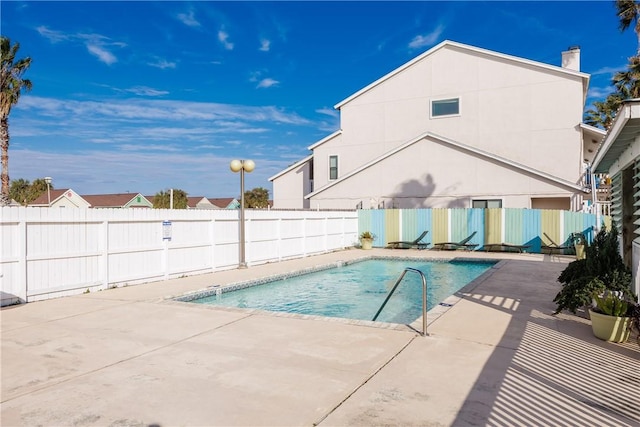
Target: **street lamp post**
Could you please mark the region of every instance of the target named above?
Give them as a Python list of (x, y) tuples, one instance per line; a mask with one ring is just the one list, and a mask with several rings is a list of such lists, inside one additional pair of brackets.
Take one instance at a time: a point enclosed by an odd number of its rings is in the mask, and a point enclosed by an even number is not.
[(51, 203), (50, 194), (50, 185), (52, 181), (52, 178), (50, 177), (45, 177), (44, 179), (46, 183), (47, 187), (48, 201), (48, 206), (49, 208)]
[(240, 189), (241, 193), (240, 210), (240, 240), (239, 251), (240, 259), (238, 268), (242, 269), (247, 267), (245, 256), (245, 206), (244, 175), (245, 171), (249, 173), (253, 171), (255, 167), (255, 163), (251, 160), (232, 160), (230, 164), (230, 169), (235, 173), (240, 172)]

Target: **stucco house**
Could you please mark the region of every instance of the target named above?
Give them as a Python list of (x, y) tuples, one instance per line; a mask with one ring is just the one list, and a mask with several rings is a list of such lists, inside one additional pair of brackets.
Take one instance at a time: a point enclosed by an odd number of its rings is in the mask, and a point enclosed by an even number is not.
[(66, 208), (89, 208), (91, 207), (90, 203), (72, 189), (51, 189), (50, 191), (42, 194), (28, 206), (39, 207)]
[(87, 195), (80, 195), (71, 189), (59, 189), (57, 190), (50, 190), (50, 194), (45, 192), (30, 204), (30, 206), (37, 207), (68, 208), (152, 208), (153, 206), (149, 200), (139, 193), (125, 193), (109, 194)]
[(632, 271), (636, 295), (640, 295), (640, 99), (626, 100), (618, 112), (597, 153), (593, 162), (593, 173), (607, 173), (611, 178), (611, 214), (620, 232), (621, 242), (621, 253), (626, 264)]
[(190, 197), (187, 197), (187, 209), (220, 209), (219, 207), (211, 203), (209, 199), (203, 196), (194, 196)]
[(449, 41), (444, 41), (338, 103), (335, 107), (340, 112), (340, 129), (309, 146), (310, 154), (272, 177), (274, 208), (395, 208), (478, 207), (539, 208), (580, 210), (589, 190), (583, 181), (584, 163), (592, 160), (603, 135), (602, 130), (581, 123), (590, 76), (579, 71), (580, 48), (574, 47), (558, 54), (562, 66), (551, 65)]

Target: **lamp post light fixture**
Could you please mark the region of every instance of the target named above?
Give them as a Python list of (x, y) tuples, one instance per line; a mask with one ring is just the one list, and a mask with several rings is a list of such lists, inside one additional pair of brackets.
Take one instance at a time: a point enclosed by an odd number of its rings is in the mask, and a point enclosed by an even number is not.
[(240, 259), (238, 268), (242, 269), (247, 267), (245, 256), (245, 204), (244, 175), (245, 171), (249, 173), (253, 171), (255, 167), (255, 163), (251, 160), (232, 160), (230, 163), (230, 169), (235, 173), (240, 172), (240, 189), (241, 193), (240, 210), (240, 238), (239, 253)]
[(48, 202), (49, 208), (50, 206), (51, 201), (50, 196), (50, 185), (52, 181), (52, 178), (50, 177), (45, 177), (44, 180), (45, 181), (47, 186)]

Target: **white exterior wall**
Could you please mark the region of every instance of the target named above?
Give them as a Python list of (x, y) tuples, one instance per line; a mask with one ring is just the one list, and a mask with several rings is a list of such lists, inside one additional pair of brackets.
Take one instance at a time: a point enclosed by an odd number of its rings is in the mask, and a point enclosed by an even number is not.
[[(93, 292), (115, 286), (129, 285), (221, 270), (237, 268), (239, 260), (239, 210), (87, 209), (53, 209), (13, 207), (0, 207), (0, 288), (2, 305), (77, 294), (89, 289)], [(246, 210), (246, 261), (252, 265), (321, 253), (353, 246), (357, 243), (358, 229), (357, 211), (318, 212)], [(168, 229), (162, 224), (167, 219), (172, 223)], [(163, 239), (168, 230), (171, 240)]]
[(310, 161), (305, 163), (286, 172), (274, 179), (273, 192), (274, 209), (304, 209), (310, 207), (310, 202), (303, 197), (311, 192), (310, 172), (311, 174)]
[[(429, 131), (537, 169), (574, 183), (580, 178), (582, 162), (582, 132), (577, 125), (581, 123), (583, 106), (583, 82), (581, 77), (485, 55), (451, 46), (447, 46), (426, 57), (341, 106), (342, 137), (331, 140), (314, 149), (316, 190), (328, 182), (328, 156), (339, 155), (339, 176), (342, 176), (423, 133)], [(453, 98), (460, 98), (460, 116), (452, 117), (430, 118), (430, 104), (432, 99)], [(510, 197), (507, 188), (501, 188), (500, 172), (495, 167), (489, 179), (495, 192)], [(543, 188), (532, 188), (534, 197), (570, 196), (571, 192), (567, 190), (549, 192)], [(438, 152), (440, 161), (450, 169), (460, 170), (450, 157), (451, 151)], [(369, 176), (370, 186), (379, 187), (374, 176)], [(354, 186), (351, 196), (360, 196), (359, 189)], [(516, 190), (520, 195), (525, 190)], [(369, 170), (361, 172), (369, 175)]]
[(450, 147), (431, 139), (423, 139), (342, 182), (318, 193), (311, 198), (311, 206), (318, 206), (322, 209), (351, 209), (361, 202), (364, 208), (375, 207), (383, 201), (386, 207), (406, 208), (411, 207), (433, 208), (440, 207), (471, 207), (471, 199), (502, 199), (504, 208), (530, 208), (530, 194), (551, 198), (558, 197), (569, 197), (569, 193), (557, 184), (523, 172), (514, 168), (509, 168), (475, 156), (470, 153)]

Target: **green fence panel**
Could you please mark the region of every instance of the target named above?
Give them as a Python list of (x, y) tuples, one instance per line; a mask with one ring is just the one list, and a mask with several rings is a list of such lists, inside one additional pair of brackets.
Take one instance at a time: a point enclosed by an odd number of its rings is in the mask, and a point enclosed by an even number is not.
[[(418, 217), (420, 210), (416, 209), (404, 209), (401, 211), (402, 225), (402, 232), (398, 239), (394, 240), (409, 241), (413, 241), (420, 234), (418, 222)], [(389, 241), (395, 241), (390, 239)]]
[(450, 209), (450, 213), (451, 241), (456, 242), (460, 241), (464, 239), (469, 236), (470, 232), (468, 230), (468, 209), (452, 208), (454, 209)]
[(365, 231), (372, 231), (373, 228), (372, 223), (372, 210), (358, 210), (358, 236)]
[(504, 224), (505, 234), (504, 238), (505, 242), (520, 245), (525, 244), (525, 241), (523, 237), (524, 225), (524, 209), (506, 208), (504, 210)]

